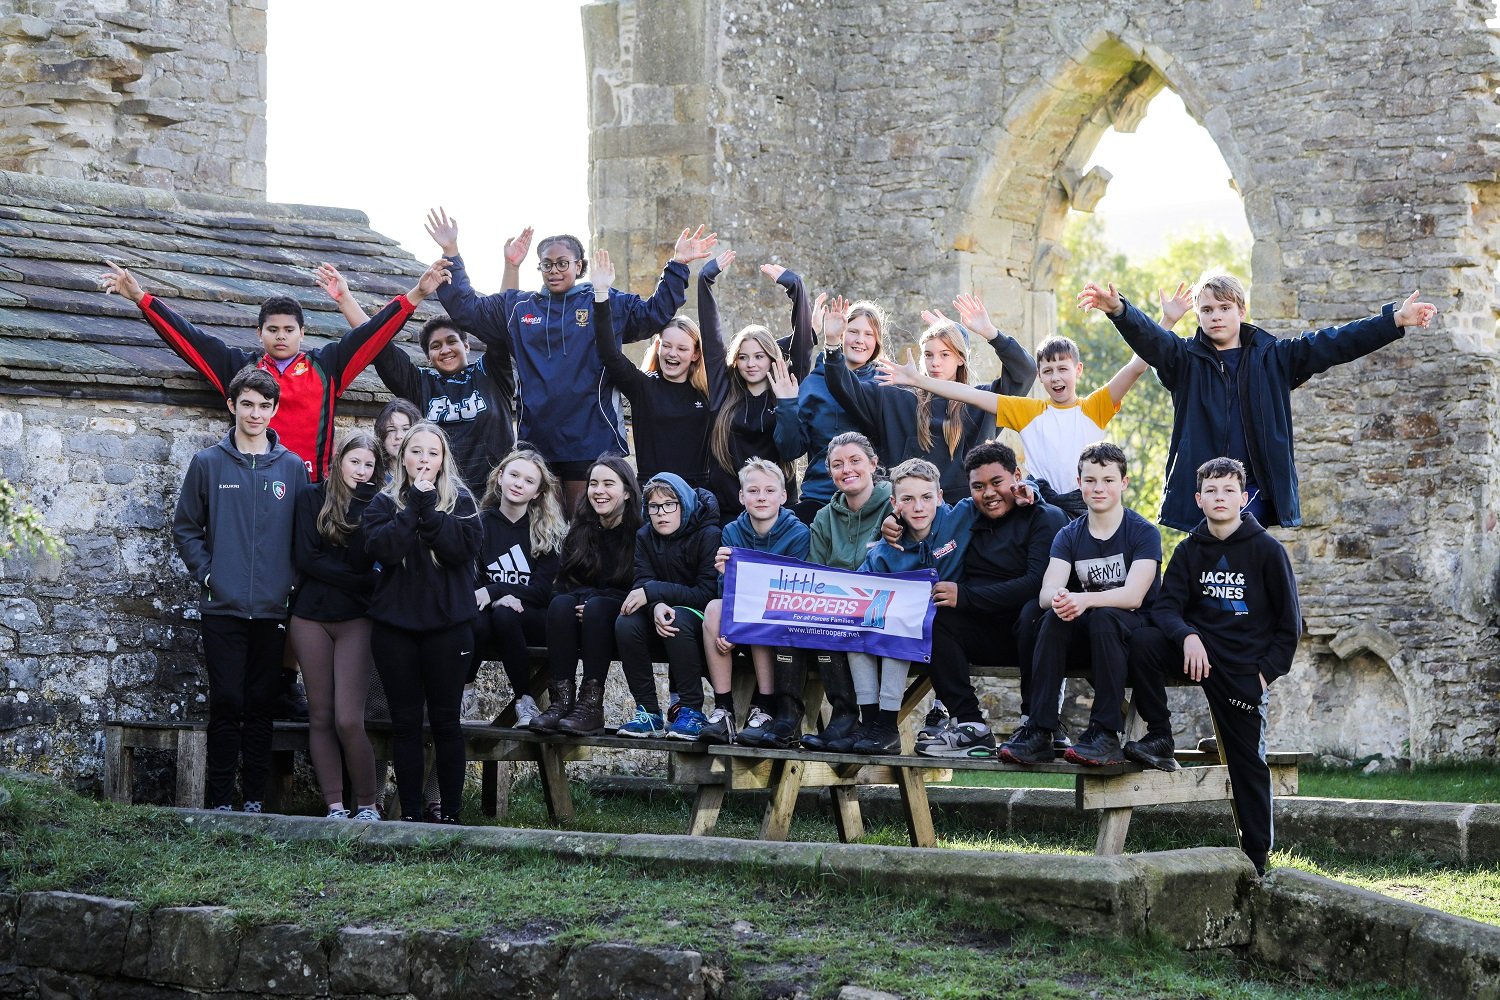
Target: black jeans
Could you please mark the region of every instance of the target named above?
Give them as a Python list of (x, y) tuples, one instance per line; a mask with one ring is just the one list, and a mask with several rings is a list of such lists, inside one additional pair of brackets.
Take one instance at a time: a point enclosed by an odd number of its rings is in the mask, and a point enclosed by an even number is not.
[(959, 722), (983, 722), (984, 718), (971, 679), (970, 664), (1018, 665), (1022, 679), (1023, 711), (1031, 664), (1031, 643), (1036, 629), (1022, 628), (1043, 611), (1033, 598), (1021, 606), (986, 612), (967, 609), (939, 608), (934, 619), (930, 675), (935, 695)]
[(546, 646), (547, 609), (523, 605), (520, 613), (499, 604), (492, 604), (481, 610), (473, 623), (475, 650), (467, 678), (470, 684), (476, 679), (480, 663), (485, 659), (499, 659), (510, 683), (513, 699), (530, 693), (531, 682), (529, 646)]
[(444, 817), (459, 817), (466, 764), (460, 718), (464, 682), (474, 650), (473, 630), (469, 623), (432, 631), (410, 631), (376, 621), (372, 627), (372, 653), (390, 704), (392, 727), (392, 754), (404, 817), (421, 817), (423, 809), (423, 711), (425, 707), (434, 747), (436, 771)]
[(701, 711), (704, 702), (703, 681), (706, 671), (706, 658), (702, 643), (702, 616), (690, 608), (677, 607), (674, 625), (679, 631), (671, 638), (664, 638), (657, 633), (651, 613), (652, 605), (648, 604), (634, 613), (616, 618), (615, 631), (621, 661), (627, 683), (636, 702), (651, 712), (660, 712), (652, 663), (663, 660), (667, 662), (670, 689), (676, 692), (683, 706)]
[[(1263, 865), (1274, 840), (1270, 771), (1264, 756), (1268, 698), (1255, 672), (1238, 673), (1217, 667), (1199, 683), (1207, 699), (1221, 754), (1229, 772), (1234, 813), (1243, 852)], [(1132, 638), (1129, 667), (1137, 708), (1152, 734), (1171, 734), (1170, 712), (1167, 704), (1164, 680), (1168, 674), (1181, 675), (1184, 665), (1183, 648), (1156, 628), (1140, 628)]]
[(1032, 725), (1055, 732), (1058, 725), (1058, 701), (1072, 648), (1081, 642), (1087, 650), (1091, 664), (1094, 698), (1089, 721), (1108, 731), (1119, 733), (1123, 728), (1122, 706), (1132, 634), (1146, 625), (1145, 618), (1137, 612), (1111, 608), (1092, 608), (1070, 621), (1064, 621), (1049, 609), (1042, 615), (1037, 633), (1028, 719)]
[[(583, 680), (604, 681), (616, 653), (615, 624), (624, 595), (616, 590), (559, 594), (554, 597), (546, 612), (545, 629), (551, 682), (573, 685), (576, 681), (580, 655), (583, 663)], [(584, 608), (581, 620), (576, 609), (581, 604)]]
[(285, 620), (247, 619), (221, 615), (204, 615), (200, 624), (208, 683), (209, 722), (207, 729), (206, 789), (209, 808), (232, 804), (236, 771), (240, 770), (244, 801), (262, 801), (270, 766), (273, 714), (282, 686), (281, 672), (287, 633)]

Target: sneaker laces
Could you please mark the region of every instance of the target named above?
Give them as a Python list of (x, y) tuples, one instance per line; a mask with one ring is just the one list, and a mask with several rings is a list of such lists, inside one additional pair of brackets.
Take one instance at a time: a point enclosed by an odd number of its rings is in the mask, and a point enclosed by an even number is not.
[(772, 721), (772, 717), (758, 706), (752, 706), (749, 716), (746, 721), (745, 728), (761, 728), (768, 724)]
[(369, 822), (379, 822), (382, 818), (377, 808), (373, 806), (362, 807), (352, 818), (354, 821)]
[(351, 818), (351, 812), (346, 808), (330, 808), (326, 818), (331, 819), (335, 819), (346, 820)]

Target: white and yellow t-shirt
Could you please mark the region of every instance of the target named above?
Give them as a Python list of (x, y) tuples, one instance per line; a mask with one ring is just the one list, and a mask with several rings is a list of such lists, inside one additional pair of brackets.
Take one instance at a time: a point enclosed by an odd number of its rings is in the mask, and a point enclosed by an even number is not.
[(1002, 395), (997, 398), (996, 427), (1015, 429), (1021, 437), (1026, 471), (1034, 478), (1044, 479), (1058, 492), (1067, 492), (1076, 488), (1078, 457), (1085, 447), (1100, 440), (1102, 431), (1121, 407), (1112, 400), (1107, 385), (1100, 387), (1078, 402), (1065, 407), (1043, 399)]

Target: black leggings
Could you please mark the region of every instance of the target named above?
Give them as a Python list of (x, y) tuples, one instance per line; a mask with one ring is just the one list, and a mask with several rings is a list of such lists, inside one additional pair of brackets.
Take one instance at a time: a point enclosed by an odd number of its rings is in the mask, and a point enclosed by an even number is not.
[[(604, 681), (615, 655), (615, 622), (625, 595), (614, 590), (559, 594), (553, 599), (546, 612), (546, 642), (548, 649), (550, 676), (554, 683), (575, 683), (580, 655), (583, 662), (583, 680)], [(580, 619), (577, 609), (580, 604), (584, 609)]]
[(404, 817), (421, 817), (423, 809), (423, 754), (422, 721), (425, 706), (432, 735), (443, 816), (458, 818), (464, 781), (465, 759), (460, 713), (464, 682), (474, 648), (472, 627), (467, 623), (435, 631), (410, 631), (376, 621), (372, 628), (372, 647), (375, 663), (389, 700), (392, 719), (393, 758)]
[(473, 624), (475, 651), (466, 679), (472, 683), (476, 678), (481, 661), (488, 658), (499, 658), (510, 684), (513, 699), (532, 693), (528, 646), (546, 644), (547, 609), (523, 605), (520, 612), (499, 604), (491, 604), (479, 612)]

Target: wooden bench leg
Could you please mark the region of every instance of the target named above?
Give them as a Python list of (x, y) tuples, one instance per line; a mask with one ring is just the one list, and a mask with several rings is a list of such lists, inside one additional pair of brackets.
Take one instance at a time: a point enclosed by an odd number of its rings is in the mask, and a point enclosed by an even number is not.
[(1131, 807), (1100, 809), (1100, 819), (1095, 854), (1099, 856), (1116, 856), (1122, 854), (1129, 828), (1132, 811)]
[(567, 777), (562, 748), (550, 745), (538, 745), (538, 770), (550, 819), (557, 823), (568, 823), (574, 819), (575, 813)]
[(716, 827), (727, 789), (724, 784), (699, 784), (696, 789), (687, 836), (707, 836), (712, 834)]
[(920, 768), (901, 767), (896, 769), (898, 786), (900, 791), (911, 844), (915, 847), (934, 847), (936, 841), (923, 772)]
[(797, 760), (785, 760), (782, 766), (779, 780), (773, 784), (769, 801), (764, 816), (759, 838), (766, 841), (785, 841), (788, 836), (799, 793), (801, 789), (805, 762)]
[(494, 818), (497, 812), (497, 791), (499, 762), (490, 760), (481, 761), (482, 812), (487, 816)]
[(133, 798), (133, 749), (125, 745), (123, 728), (118, 726), (106, 726), (105, 731), (104, 779), (105, 794), (112, 801), (129, 805)]
[(295, 760), (295, 751), (281, 750), (272, 752), (272, 762), (263, 805), (266, 812), (283, 813), (291, 798)]
[(206, 730), (186, 730), (179, 733), (177, 740), (176, 779), (176, 803), (179, 807), (202, 808), (205, 804), (207, 737)]
[(834, 818), (840, 841), (844, 843), (852, 843), (861, 840), (865, 834), (856, 786), (836, 785), (829, 787), (834, 813)]

